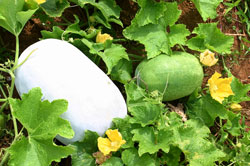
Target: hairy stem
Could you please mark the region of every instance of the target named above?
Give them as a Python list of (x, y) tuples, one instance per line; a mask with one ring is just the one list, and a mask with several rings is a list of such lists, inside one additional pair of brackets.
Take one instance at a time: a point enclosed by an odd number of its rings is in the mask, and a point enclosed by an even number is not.
[[(9, 98), (12, 98), (14, 90), (14, 86), (15, 80), (14, 70), (15, 70), (17, 65), (18, 65), (19, 48), (19, 38), (17, 34), (16, 37), (16, 48), (15, 57), (14, 66), (7, 72), (10, 74), (11, 78), (11, 85), (9, 89)], [(18, 134), (17, 120), (16, 119), (13, 113), (13, 109), (10, 105), (11, 114), (14, 127), (14, 130), (15, 136), (13, 141), (12, 144), (16, 141), (21, 132)], [(0, 164), (0, 166), (3, 166), (5, 162), (6, 162), (9, 157), (9, 155), (10, 155), (8, 151), (6, 151), (6, 153), (4, 155)], [(7, 105), (6, 103), (5, 107)], [(1, 109), (3, 109), (2, 107)]]

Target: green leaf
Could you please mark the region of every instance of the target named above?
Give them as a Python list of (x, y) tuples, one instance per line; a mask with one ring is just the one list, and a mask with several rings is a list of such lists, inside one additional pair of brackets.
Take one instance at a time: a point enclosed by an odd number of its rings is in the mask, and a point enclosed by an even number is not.
[(194, 50), (200, 51), (202, 52), (207, 49), (207, 48), (204, 43), (205, 43), (205, 37), (201, 36), (195, 36), (197, 37), (193, 37), (187, 41), (187, 43), (188, 47)]
[(0, 0), (0, 26), (4, 28), (14, 35), (18, 36), (21, 32), (27, 21), (28, 21), (38, 8), (32, 9), (24, 10), (25, 2), (24, 0)]
[(128, 115), (126, 118), (120, 119), (122, 118), (117, 118), (113, 119), (114, 126), (113, 127), (114, 129), (118, 129), (118, 130), (121, 134), (123, 139), (127, 141), (126, 142), (123, 146), (122, 144), (122, 148), (129, 148), (134, 147), (134, 142), (132, 140), (133, 134), (131, 132), (132, 130), (137, 128), (141, 126), (129, 123), (129, 121), (130, 117)]
[(46, 2), (41, 4), (40, 7), (41, 5), (41, 7), (49, 16), (54, 17), (60, 17), (65, 9), (70, 6), (69, 2), (66, 0), (46, 0)]
[(105, 49), (104, 52), (99, 54), (102, 58), (106, 65), (108, 69), (107, 75), (108, 74), (110, 74), (113, 68), (118, 64), (121, 59), (124, 59), (129, 60), (128, 54), (126, 52), (124, 47), (118, 44), (112, 44), (110, 48)]
[(232, 98), (231, 100), (236, 103), (239, 103), (243, 101), (250, 101), (250, 96), (249, 98), (248, 93), (250, 90), (250, 84), (243, 84), (238, 80), (240, 79), (238, 79), (232, 75), (229, 74), (229, 77), (233, 77), (231, 85), (232, 90), (234, 93), (234, 95), (230, 98)]
[(227, 131), (233, 136), (239, 136), (241, 135), (241, 131), (245, 130), (244, 129), (241, 125), (240, 122), (241, 118), (241, 114), (239, 113), (240, 114), (236, 114), (230, 111), (228, 111), (227, 114), (228, 114), (228, 118), (226, 124), (222, 127)]
[(141, 102), (143, 102), (143, 100), (147, 94), (146, 95), (145, 89), (143, 89), (135, 84), (132, 80), (130, 83), (126, 84), (125, 83), (125, 88), (127, 99), (127, 105), (129, 105), (135, 103), (135, 104)]
[(57, 146), (53, 143), (52, 139), (40, 139), (29, 137), (29, 139), (22, 137), (21, 139), (17, 141), (13, 144), (11, 146), (8, 150), (11, 154), (9, 162), (9, 166), (24, 166), (22, 165), (29, 166), (35, 166), (33, 165), (40, 166), (44, 166), (48, 165), (53, 161), (55, 161), (60, 162), (61, 158), (67, 157), (69, 155), (74, 151), (71, 147), (61, 146)]
[(217, 27), (217, 23), (208, 23), (204, 24), (200, 24), (194, 29), (193, 33), (197, 34), (197, 36), (190, 39), (187, 43), (188, 47), (191, 49), (199, 51), (205, 51), (205, 49), (209, 49), (213, 51), (215, 51), (219, 53), (231, 53), (231, 48), (233, 44), (233, 37), (224, 35)]
[(188, 29), (186, 29), (186, 25), (182, 24), (176, 24), (172, 26), (170, 26), (170, 33), (168, 35), (170, 43), (171, 48), (172, 47), (176, 45), (176, 44), (185, 45), (186, 45), (187, 38), (186, 37), (190, 35), (190, 33)]
[(56, 39), (62, 39), (62, 35), (64, 31), (59, 27), (55, 26), (53, 26), (53, 28), (52, 32), (44, 30), (41, 31), (42, 38), (45, 39), (53, 38)]
[(91, 50), (88, 51), (92, 54), (96, 54), (100, 56), (104, 53), (102, 52), (104, 49), (104, 44), (100, 43), (95, 43), (84, 38), (83, 39), (82, 37), (81, 42), (85, 45)]
[[(99, 55), (102, 59), (106, 65), (108, 70), (107, 74), (111, 74), (113, 68), (117, 65), (118, 65), (119, 61), (123, 59), (129, 60), (128, 54), (126, 53), (125, 48), (121, 45), (112, 43), (111, 40), (109, 43), (109, 40), (104, 43), (94, 43), (88, 40), (83, 38), (81, 41), (90, 49), (90, 53)], [(103, 50), (104, 48), (104, 52)]]
[[(171, 51), (168, 45), (169, 45), (169, 40), (167, 34), (166, 29), (168, 25), (173, 25), (178, 19), (181, 13), (178, 9), (177, 3), (175, 2), (171, 3), (167, 2), (164, 3), (161, 3), (164, 8), (165, 13), (162, 13), (162, 18), (161, 16), (158, 20), (159, 15), (157, 15), (154, 19), (154, 21), (147, 21), (146, 23), (148, 22), (154, 22), (141, 26), (141, 25), (145, 24), (145, 22), (140, 21), (140, 17), (142, 17), (140, 13), (136, 15), (136, 16), (132, 21), (131, 25), (125, 29), (124, 28), (123, 35), (130, 40), (134, 40), (138, 41), (144, 45), (147, 52), (147, 56), (148, 58), (152, 58), (162, 53), (170, 54), (172, 52)], [(149, 13), (143, 13), (144, 18), (145, 17), (151, 17), (152, 13), (153, 12)], [(144, 10), (142, 7), (140, 11)], [(145, 7), (149, 7), (147, 4)]]
[(67, 110), (67, 100), (55, 100), (51, 103), (46, 100), (46, 101), (41, 102), (42, 94), (40, 88), (34, 88), (27, 94), (23, 94), (22, 100), (16, 99), (9, 99), (10, 105), (13, 110), (14, 115), (22, 124), (26, 129), (28, 133), (28, 138), (22, 137), (21, 140), (15, 142), (9, 149), (10, 154), (11, 154), (10, 158), (9, 165), (16, 165), (14, 166), (23, 165), (49, 165), (53, 161), (60, 161), (60, 159), (67, 156), (73, 152), (73, 148), (65, 146), (56, 146), (53, 142), (54, 137), (59, 134), (60, 135), (67, 138), (72, 138), (74, 134), (69, 122), (61, 118), (60, 119), (60, 115)]
[(73, 143), (72, 145), (74, 146), (75, 150), (71, 157), (72, 159), (72, 166), (83, 166), (81, 165), (88, 166), (95, 166), (95, 160), (93, 156), (92, 155), (93, 153), (98, 151), (97, 142), (97, 140), (99, 136), (96, 132), (94, 132), (87, 130), (84, 134), (84, 138), (82, 141)]
[(164, 2), (160, 2), (160, 3), (153, 0), (138, 0), (138, 5), (140, 6), (140, 10), (137, 13), (135, 18), (137, 23), (139, 26), (143, 26), (151, 23), (153, 24), (157, 24), (160, 17), (161, 18), (164, 14), (164, 13), (167, 8), (165, 3)]
[(84, 134), (84, 139), (82, 141), (74, 143), (73, 145), (77, 146), (78, 150), (91, 154), (98, 151), (97, 142), (97, 140), (99, 136), (97, 133), (92, 131), (86, 130)]
[(131, 117), (129, 122), (132, 123), (134, 123), (142, 125), (143, 127), (147, 125), (154, 124), (158, 119), (164, 106), (160, 103), (149, 97), (148, 96), (147, 98), (148, 94), (146, 94), (145, 90), (136, 85), (134, 82), (130, 82), (130, 83), (125, 85), (125, 88), (127, 96), (127, 103), (128, 111), (131, 113), (132, 117)]
[(192, 0), (192, 1), (195, 5), (197, 9), (201, 15), (204, 21), (206, 21), (208, 18), (213, 19), (217, 17), (217, 13), (216, 10), (218, 6), (223, 0)]
[(103, 166), (123, 166), (123, 164), (121, 158), (115, 157), (111, 157), (111, 158), (105, 161), (102, 165)]
[(179, 148), (172, 146), (170, 146), (170, 151), (168, 153), (164, 153), (161, 159), (160, 158), (161, 162), (164, 162), (161, 164), (167, 164), (171, 166), (179, 166), (180, 156), (181, 158), (181, 152), (182, 152)]
[(67, 38), (67, 39), (71, 37), (72, 36), (74, 38), (79, 39), (77, 38), (81, 38), (83, 37), (87, 39), (91, 39), (95, 37), (100, 30), (93, 29), (90, 33), (86, 33), (88, 32), (82, 30), (79, 24), (80, 21), (77, 15), (74, 15), (75, 19), (75, 22), (67, 27), (63, 33), (62, 39), (63, 38)]
[(78, 0), (77, 4), (81, 6), (82, 8), (87, 4), (89, 4), (97, 8), (102, 12), (103, 16), (107, 19), (111, 17), (119, 18), (120, 17), (120, 13), (121, 9), (120, 8), (116, 3), (114, 0), (100, 0), (97, 2), (94, 1), (96, 0)]
[(122, 152), (122, 159), (123, 163), (127, 166), (156, 166), (156, 162), (149, 154), (145, 154), (140, 157), (139, 156), (137, 150), (134, 148), (130, 148), (132, 149), (128, 149)]
[(162, 130), (157, 131), (152, 128), (154, 127), (145, 127), (143, 128), (132, 130), (133, 135), (134, 133), (133, 139), (134, 141), (138, 141), (139, 143), (139, 152), (138, 150), (139, 156), (141, 156), (146, 153), (148, 153), (153, 154), (157, 152), (161, 149), (162, 150), (166, 153), (168, 153), (170, 149), (170, 145), (172, 142), (172, 135), (173, 135), (172, 131), (168, 129)]
[(234, 95), (229, 96), (228, 99), (230, 101), (233, 103), (239, 103), (245, 101), (250, 101), (250, 96), (249, 98), (248, 93), (250, 90), (250, 84), (242, 84), (239, 79), (236, 78), (226, 66), (225, 64), (224, 67), (224, 68), (228, 74), (228, 77), (232, 77), (231, 88), (234, 94)]
[(131, 74), (132, 76), (133, 69), (132, 62), (125, 59), (121, 59), (116, 66), (114, 66), (110, 75), (112, 80), (115, 80), (120, 82), (124, 84), (125, 84), (132, 79), (132, 78)]
[(213, 126), (214, 124), (214, 119), (215, 121), (216, 117), (220, 117), (222, 119), (227, 119), (227, 111), (224, 107), (224, 106), (219, 103), (213, 99), (212, 99), (210, 95), (206, 95), (204, 96), (203, 96), (194, 101), (189, 102), (187, 103), (188, 111), (187, 113), (190, 118), (193, 119), (199, 119), (205, 124), (209, 127)]
[(93, 15), (94, 17), (97, 22), (102, 24), (108, 28), (109, 28), (110, 30), (111, 26), (109, 23), (109, 22), (113, 22), (119, 25), (123, 26), (122, 22), (119, 20), (120, 14), (121, 9), (120, 8), (116, 3), (114, 0), (100, 0), (97, 2), (94, 1), (96, 0), (77, 0), (79, 1), (74, 0), (74, 2), (83, 8), (89, 9), (84, 5), (89, 4), (95, 7), (100, 10), (93, 13)]
[(237, 165), (235, 166), (248, 166), (250, 162), (250, 142), (249, 144), (250, 136), (250, 132), (245, 132), (242, 138), (243, 139), (240, 139), (237, 145), (238, 149), (239, 147), (238, 153), (236, 153), (236, 155), (234, 159), (235, 163), (237, 163)]
[(99, 0), (98, 3), (92, 4), (99, 9), (107, 20), (112, 17), (119, 19), (120, 15), (120, 11), (121, 11), (120, 7), (118, 6), (114, 0)]
[(95, 161), (95, 160), (92, 155), (91, 155), (87, 153), (82, 153), (77, 156), (72, 156), (72, 166), (96, 166)]
[(139, 26), (135, 23), (132, 20), (132, 24), (123, 31), (123, 35), (127, 38), (131, 40), (135, 40), (140, 42), (140, 43), (144, 44), (145, 48), (147, 52), (147, 56), (148, 58), (152, 58), (162, 53), (166, 53), (166, 54), (170, 53), (170, 51), (168, 45), (168, 40), (166, 32), (166, 27), (161, 25), (162, 24), (148, 24), (144, 26)]
[(167, 25), (171, 26), (175, 24), (179, 18), (181, 14), (181, 10), (178, 9), (178, 4), (175, 2), (165, 2), (166, 10), (163, 17), (164, 23), (164, 25), (168, 26)]
[(189, 120), (185, 122), (185, 123), (182, 127), (178, 127), (174, 129), (174, 136), (173, 140), (175, 141), (175, 145), (177, 145), (182, 151), (185, 155), (186, 157), (189, 162), (190, 166), (209, 166), (214, 165), (214, 162), (219, 160), (219, 158), (226, 156), (223, 152), (216, 148), (216, 146), (212, 143), (206, 139), (208, 135), (210, 132), (208, 128), (198, 121), (190, 120)]
[(154, 124), (158, 119), (160, 115), (161, 111), (163, 108), (161, 105), (148, 102), (140, 102), (142, 103), (129, 104), (128, 107), (128, 111), (131, 113), (132, 117), (129, 122), (132, 123), (141, 124), (143, 128), (144, 127), (147, 125)]

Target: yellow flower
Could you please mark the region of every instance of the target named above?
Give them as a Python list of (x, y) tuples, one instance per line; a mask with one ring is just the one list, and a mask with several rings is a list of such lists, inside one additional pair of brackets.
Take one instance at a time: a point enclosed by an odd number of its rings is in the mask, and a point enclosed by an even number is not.
[[(39, 5), (46, 2), (46, 0), (36, 0), (34, 1), (38, 3), (36, 4), (40, 4)], [(25, 2), (28, 2), (28, 0), (25, 0)]]
[(122, 139), (122, 135), (119, 133), (117, 129), (113, 130), (110, 129), (106, 131), (106, 136), (107, 134), (108, 138), (104, 138), (100, 137), (98, 139), (98, 147), (101, 152), (106, 156), (107, 155), (112, 151), (117, 151), (121, 146), (122, 145), (126, 143), (126, 141)]
[(101, 32), (99, 32), (96, 37), (96, 43), (105, 43), (106, 40), (113, 40), (113, 37), (112, 37), (108, 34), (107, 33), (101, 34)]
[(242, 108), (240, 104), (234, 103), (230, 106), (232, 110), (236, 111), (240, 111)]
[(208, 66), (212, 66), (216, 64), (218, 60), (218, 58), (217, 60), (214, 56), (215, 54), (208, 50), (204, 50), (206, 51), (200, 54), (200, 61), (203, 65)]
[(211, 94), (212, 98), (216, 100), (221, 103), (224, 99), (224, 98), (234, 94), (232, 90), (230, 85), (232, 81), (232, 77), (228, 78), (218, 78), (222, 75), (216, 72), (215, 72), (212, 76), (208, 81), (210, 94)]

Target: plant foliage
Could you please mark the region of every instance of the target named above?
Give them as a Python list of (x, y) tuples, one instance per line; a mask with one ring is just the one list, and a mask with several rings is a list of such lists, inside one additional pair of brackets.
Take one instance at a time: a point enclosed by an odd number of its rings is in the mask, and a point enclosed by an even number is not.
[[(231, 88), (234, 94), (228, 97), (221, 103), (212, 98), (210, 92), (205, 89), (197, 89), (190, 96), (177, 101), (178, 105), (174, 106), (167, 102), (162, 102), (163, 94), (157, 91), (150, 92), (138, 86), (133, 77), (134, 67), (145, 58), (150, 59), (162, 54), (172, 56), (172, 51), (180, 50), (190, 52), (201, 52), (208, 50), (216, 52), (216, 56), (222, 54), (232, 54), (231, 50), (234, 40), (232, 36), (227, 36), (217, 28), (219, 23), (213, 22), (198, 23), (192, 32), (180, 20), (182, 12), (179, 7), (180, 1), (133, 0), (128, 2), (138, 8), (134, 18), (128, 18), (129, 24), (125, 24), (121, 21), (123, 6), (119, 6), (122, 2), (111, 0), (48, 0), (41, 3), (36, 0), (0, 0), (0, 26), (16, 36), (16, 44), (15, 59), (9, 60), (0, 65), (0, 88), (2, 96), (0, 100), (3, 104), (0, 110), (0, 128), (6, 128), (7, 117), (12, 120), (14, 130), (9, 132), (13, 135), (13, 142), (5, 151), (0, 153), (1, 166), (7, 163), (11, 166), (49, 166), (53, 161), (58, 162), (63, 158), (71, 155), (72, 166), (94, 166), (98, 165), (109, 166), (207, 166), (215, 165), (220, 166), (230, 165), (247, 166), (250, 162), (250, 132), (246, 132), (245, 117), (239, 112), (233, 110), (230, 105), (250, 100), (248, 93), (250, 89), (250, 84), (243, 84), (224, 66), (227, 75), (232, 78)], [(15, 77), (14, 72), (18, 67), (19, 43), (19, 36), (25, 25), (34, 14), (38, 14), (38, 19), (43, 20), (49, 19), (51, 26), (41, 31), (42, 39), (53, 38), (67, 41), (78, 48), (96, 64), (102, 68), (112, 80), (119, 82), (119, 87), (126, 98), (128, 114), (125, 118), (114, 118), (111, 129), (118, 129), (125, 143), (120, 149), (105, 156), (98, 150), (98, 141), (99, 135), (93, 131), (86, 131), (83, 140), (67, 146), (56, 145), (54, 140), (57, 135), (68, 138), (72, 138), (74, 134), (69, 122), (59, 116), (67, 110), (67, 101), (62, 99), (53, 101), (41, 101), (42, 95), (40, 88), (34, 88), (19, 99), (13, 98)], [(240, 8), (241, 1), (222, 2), (222, 0), (191, 0), (200, 14), (203, 21), (217, 17), (216, 9), (221, 2), (227, 6), (226, 15), (234, 8), (238, 8), (238, 14), (249, 31), (249, 8), (245, 4), (245, 11)], [(67, 20), (62, 16), (65, 9), (76, 8), (82, 13), (74, 16), (74, 20)], [(96, 41), (98, 34), (104, 34), (110, 38), (101, 42)], [(62, 18), (66, 23), (60, 26), (53, 23), (56, 17)], [(2, 73), (7, 73), (11, 78), (10, 85), (6, 82), (5, 77)], [(2, 111), (9, 107), (9, 115)], [(0, 130), (0, 138), (5, 133)], [(119, 33), (115, 32), (115, 28), (119, 29)], [(18, 121), (22, 129), (18, 128)]]

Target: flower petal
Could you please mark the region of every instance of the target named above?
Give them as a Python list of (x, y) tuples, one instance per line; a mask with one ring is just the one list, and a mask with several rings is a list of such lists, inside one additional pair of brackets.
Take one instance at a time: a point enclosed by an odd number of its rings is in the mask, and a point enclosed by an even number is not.
[(98, 147), (101, 152), (106, 156), (107, 155), (111, 152), (111, 141), (107, 138), (105, 138), (99, 137), (97, 141), (98, 141)]
[(122, 140), (122, 136), (118, 131), (117, 129), (113, 130), (110, 129), (106, 131), (106, 134), (111, 141), (121, 141)]
[(231, 88), (232, 77), (228, 78), (220, 78), (222, 74), (215, 72), (212, 76), (208, 81), (210, 94), (212, 97), (214, 99), (221, 103), (224, 99), (224, 98), (234, 94)]
[(236, 111), (240, 111), (242, 108), (240, 104), (234, 103), (230, 106), (232, 110)]
[(39, 4), (39, 5), (46, 2), (46, 0), (36, 0), (37, 4)]
[(112, 37), (108, 34), (107, 33), (101, 34), (101, 32), (99, 32), (96, 37), (96, 43), (105, 43), (107, 39), (108, 40), (113, 40), (113, 37)]
[(205, 50), (204, 52), (200, 54), (200, 61), (203, 65), (208, 66), (212, 66), (216, 64), (218, 60), (219, 59), (217, 59), (213, 56), (216, 55), (212, 52), (208, 50)]

